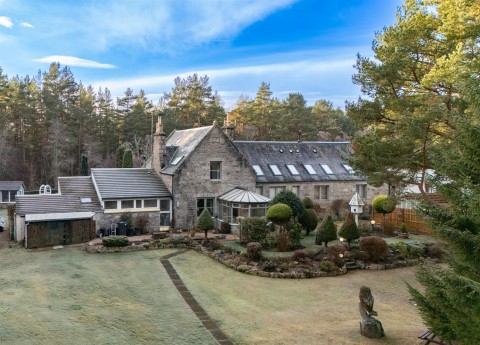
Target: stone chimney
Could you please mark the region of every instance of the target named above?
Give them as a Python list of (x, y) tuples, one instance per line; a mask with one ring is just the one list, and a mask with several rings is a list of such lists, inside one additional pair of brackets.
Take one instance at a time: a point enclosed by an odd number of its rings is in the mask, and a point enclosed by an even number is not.
[(166, 135), (163, 128), (162, 119), (162, 115), (161, 112), (158, 116), (158, 120), (156, 124), (156, 131), (153, 135), (153, 148), (152, 167), (159, 175), (161, 171), (165, 166), (166, 162)]
[(236, 120), (234, 124), (230, 122), (229, 117), (230, 113), (228, 111), (227, 114), (225, 121), (224, 119), (224, 124), (222, 128), (224, 132), (230, 140), (234, 140), (235, 129), (236, 127)]

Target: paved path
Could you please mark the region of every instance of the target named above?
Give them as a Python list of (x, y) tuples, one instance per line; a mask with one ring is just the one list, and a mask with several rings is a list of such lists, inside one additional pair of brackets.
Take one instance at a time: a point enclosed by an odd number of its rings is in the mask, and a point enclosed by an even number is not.
[(185, 250), (181, 250), (163, 257), (160, 260), (178, 291), (179, 291), (185, 301), (190, 307), (195, 314), (205, 327), (221, 345), (233, 345), (233, 342), (221, 331), (213, 320), (209, 316), (206, 312), (198, 303), (183, 282), (169, 261), (170, 258), (175, 256), (187, 252), (186, 248)]

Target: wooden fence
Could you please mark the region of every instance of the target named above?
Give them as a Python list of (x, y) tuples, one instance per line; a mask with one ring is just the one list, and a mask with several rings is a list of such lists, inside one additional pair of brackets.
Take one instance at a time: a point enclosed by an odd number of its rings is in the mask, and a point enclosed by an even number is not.
[[(416, 234), (428, 235), (432, 235), (432, 230), (428, 227), (424, 220), (412, 209), (396, 208), (394, 212), (385, 215), (385, 220), (389, 221), (393, 223), (395, 228), (399, 229), (403, 223), (405, 224), (409, 232)], [(383, 214), (373, 211), (373, 218), (377, 224), (382, 224), (384, 220)]]

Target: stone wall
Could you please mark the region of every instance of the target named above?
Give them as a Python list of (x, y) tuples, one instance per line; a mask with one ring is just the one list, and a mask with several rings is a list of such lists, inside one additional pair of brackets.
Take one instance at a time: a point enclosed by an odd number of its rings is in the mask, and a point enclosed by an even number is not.
[[(255, 192), (256, 175), (253, 169), (241, 155), (221, 130), (217, 127), (213, 127), (211, 131), (182, 165), (173, 179), (173, 183), (174, 205), (173, 205), (175, 224), (175, 228), (189, 229), (195, 227), (197, 216), (196, 217), (197, 198), (203, 197), (208, 198), (215, 198), (237, 187), (241, 187)], [(222, 161), (221, 180), (210, 180), (210, 161)], [(214, 213), (218, 210), (214, 204)]]
[[(112, 223), (116, 224), (119, 222), (123, 212), (118, 213), (97, 213), (95, 217), (97, 226), (97, 231), (100, 229), (109, 229)], [(133, 225), (135, 228), (135, 221), (136, 217), (141, 216), (145, 216), (149, 219), (149, 223), (148, 230), (150, 232), (154, 231), (159, 230), (160, 222), (160, 214), (159, 210), (154, 212), (128, 212), (132, 215)]]
[[(270, 197), (269, 193), (270, 187), (286, 186), (286, 190), (291, 190), (293, 186), (299, 186), (299, 198), (302, 199), (306, 197), (310, 197), (315, 202), (323, 206), (328, 207), (330, 206), (333, 200), (341, 199), (346, 201), (348, 204), (356, 190), (356, 186), (362, 184), (366, 184), (366, 182), (356, 181), (327, 181), (323, 182), (299, 182), (291, 183), (291, 182), (271, 184), (265, 183), (258, 184), (257, 187), (263, 187), (263, 196)], [(388, 187), (385, 185), (381, 187), (374, 187), (367, 184), (367, 198), (362, 200), (367, 204), (371, 204), (372, 200), (378, 195), (383, 194), (388, 194)], [(329, 196), (328, 200), (314, 199), (315, 191), (314, 193), (315, 186), (319, 186), (322, 185), (329, 185)]]

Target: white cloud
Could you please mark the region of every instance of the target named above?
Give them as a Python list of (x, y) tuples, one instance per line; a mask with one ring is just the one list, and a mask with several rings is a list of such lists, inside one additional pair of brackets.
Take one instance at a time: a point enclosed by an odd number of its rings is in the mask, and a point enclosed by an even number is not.
[(299, 0), (283, 0), (269, 1), (247, 0), (226, 1), (222, 0), (194, 0), (174, 1), (138, 0), (134, 4), (130, 1), (114, 0), (96, 4), (86, 10), (88, 14), (83, 21), (79, 29), (90, 41), (91, 45), (103, 48), (119, 45), (143, 47), (155, 51), (161, 51), (174, 54), (181, 50), (190, 49), (195, 45), (204, 44), (214, 40), (223, 40), (233, 37), (245, 28), (274, 12), (290, 5)]
[(5, 16), (0, 16), (0, 26), (3, 26), (7, 28), (12, 28), (13, 26), (13, 24), (10, 18)]
[[(359, 94), (358, 88), (351, 83), (351, 76), (354, 72), (353, 66), (355, 59), (333, 59), (327, 60), (304, 60), (280, 63), (244, 66), (181, 72), (176, 74), (145, 76), (133, 78), (102, 80), (94, 83), (95, 88), (106, 87), (110, 90), (113, 96), (121, 96), (129, 86), (136, 92), (143, 88), (149, 98), (157, 102), (164, 92), (169, 92), (174, 85), (174, 79), (178, 76), (184, 78), (195, 73), (201, 76), (207, 75), (214, 90), (218, 91), (227, 108), (233, 108), (240, 95), (254, 97), (262, 81), (270, 82), (273, 96), (283, 99), (290, 93), (297, 92), (302, 93), (309, 104), (313, 104), (318, 99), (329, 99), (337, 106), (343, 107), (345, 100), (355, 100)], [(344, 88), (348, 84), (351, 88)]]
[(77, 57), (67, 56), (55, 55), (44, 57), (43, 58), (35, 59), (33, 60), (35, 61), (43, 63), (48, 63), (59, 62), (60, 64), (67, 65), (71, 67), (75, 66), (77, 67), (96, 68), (105, 69), (109, 69), (116, 68), (116, 66), (109, 64), (100, 63), (95, 61), (83, 59)]
[(35, 27), (31, 24), (27, 22), (22, 22), (21, 21), (20, 26), (27, 28), (33, 28)]

